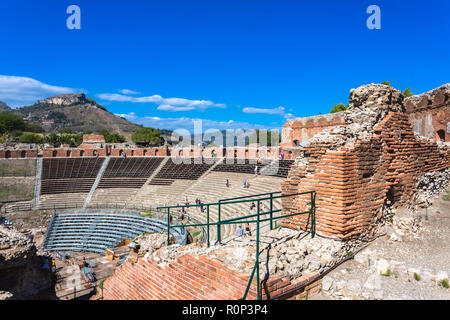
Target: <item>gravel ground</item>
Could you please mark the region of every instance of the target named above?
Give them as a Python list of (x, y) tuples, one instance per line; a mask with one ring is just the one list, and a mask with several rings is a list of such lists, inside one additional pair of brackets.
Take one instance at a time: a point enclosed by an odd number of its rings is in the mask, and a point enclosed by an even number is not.
[[(323, 278), (323, 291), (310, 299), (385, 299), (390, 300), (403, 299), (427, 300), (434, 299), (446, 300), (450, 299), (450, 290), (439, 285), (440, 280), (449, 278), (450, 270), (450, 201), (443, 199), (445, 194), (441, 194), (430, 207), (418, 209), (414, 214), (405, 209), (396, 213), (393, 224), (386, 227), (386, 234), (373, 242), (353, 259), (343, 264)], [(409, 225), (404, 221), (411, 221)], [(446, 194), (450, 193), (448, 188)]]

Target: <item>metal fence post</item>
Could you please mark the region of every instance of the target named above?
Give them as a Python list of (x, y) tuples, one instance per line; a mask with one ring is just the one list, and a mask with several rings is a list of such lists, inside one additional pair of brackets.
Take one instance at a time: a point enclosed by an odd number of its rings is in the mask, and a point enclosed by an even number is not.
[(207, 245), (209, 248), (210, 244), (210, 224), (209, 226), (210, 220), (210, 207), (208, 203), (207, 208)]
[(219, 201), (218, 206), (218, 217), (217, 234), (217, 242), (220, 243), (221, 243), (221, 204)]
[(167, 244), (169, 247), (170, 243), (170, 208), (167, 208)]
[(270, 207), (269, 205), (270, 209), (270, 230), (273, 230), (273, 193), (270, 193)]
[(315, 208), (313, 191), (312, 190), (310, 194), (311, 196), (311, 209), (310, 207), (311, 212), (310, 216), (311, 226), (310, 233), (311, 231), (311, 238), (314, 238), (315, 229), (314, 227), (315, 223), (314, 218), (315, 220), (314, 213), (314, 208)]
[(258, 200), (257, 213), (257, 219), (256, 238), (256, 263), (257, 283), (257, 300), (260, 300), (260, 284), (259, 265), (259, 242), (260, 222), (260, 200)]

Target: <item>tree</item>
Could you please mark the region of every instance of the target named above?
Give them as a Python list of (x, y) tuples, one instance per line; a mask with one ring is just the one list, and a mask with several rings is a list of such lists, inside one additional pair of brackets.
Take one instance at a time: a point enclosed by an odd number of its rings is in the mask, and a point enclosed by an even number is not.
[(11, 112), (5, 111), (1, 111), (0, 114), (0, 134), (6, 133), (14, 131), (23, 131), (25, 130), (27, 126), (23, 118)]
[(153, 145), (160, 145), (164, 143), (164, 139), (161, 137), (160, 133), (157, 129), (149, 127), (144, 127), (136, 130), (131, 137), (132, 140), (135, 144), (140, 145), (146, 146)]
[[(254, 142), (256, 139), (256, 143), (262, 143), (260, 144), (266, 143), (267, 146), (271, 146), (272, 142), (272, 131), (266, 130), (262, 130), (256, 129), (256, 131), (250, 136), (249, 137), (248, 141), (246, 141), (246, 145), (249, 145), (250, 142)], [(274, 132), (274, 140), (278, 141), (278, 145), (281, 141), (281, 137), (279, 133), (280, 132)], [(267, 131), (267, 142), (263, 141), (263, 138), (265, 138), (264, 133), (261, 132), (263, 131)]]
[(122, 143), (126, 141), (126, 138), (123, 136), (115, 132), (111, 133), (106, 129), (101, 129), (99, 132), (99, 134), (104, 136), (106, 144), (107, 143)]
[(42, 141), (42, 135), (31, 132), (23, 132), (18, 138), (19, 142), (24, 143), (41, 143)]
[(403, 95), (406, 97), (409, 97), (414, 95), (411, 91), (410, 87), (406, 88), (404, 92), (403, 91)]
[(385, 81), (380, 84), (383, 84), (389, 86), (390, 86), (390, 82), (389, 81)]
[(330, 111), (330, 113), (334, 113), (347, 110), (348, 106), (348, 105), (349, 104), (345, 105), (342, 103), (336, 103), (338, 104), (334, 104), (334, 108)]

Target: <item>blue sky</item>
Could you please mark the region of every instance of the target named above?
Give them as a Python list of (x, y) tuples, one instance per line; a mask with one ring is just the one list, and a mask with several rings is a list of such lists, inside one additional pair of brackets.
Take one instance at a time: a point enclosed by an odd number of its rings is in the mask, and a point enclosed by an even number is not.
[[(410, 87), (414, 93), (419, 94), (449, 82), (450, 22), (450, 2), (433, 0), (422, 1), (406, 0), (387, 1), (373, 0), (320, 1), (178, 0), (145, 1), (83, 0), (1, 0), (0, 5), (0, 35), (2, 42), (0, 53), (0, 99), (15, 107), (32, 104), (35, 100), (57, 94), (82, 91), (114, 113), (139, 123), (160, 128), (176, 129), (181, 127), (192, 129), (192, 119), (202, 119), (205, 128), (280, 128), (287, 118), (328, 113), (336, 102), (348, 103), (349, 89), (365, 84), (387, 81), (400, 90)], [(66, 27), (67, 7), (73, 3), (81, 7), (81, 30), (70, 30)], [(374, 3), (381, 8), (381, 30), (368, 30), (366, 8)]]

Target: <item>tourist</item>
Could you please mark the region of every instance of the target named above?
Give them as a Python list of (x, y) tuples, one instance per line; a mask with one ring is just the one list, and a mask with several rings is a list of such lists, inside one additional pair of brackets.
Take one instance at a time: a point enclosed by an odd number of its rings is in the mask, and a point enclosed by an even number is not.
[(246, 188), (250, 188), (250, 183), (249, 180), (246, 184)]
[(179, 218), (182, 222), (184, 219), (184, 215), (182, 211), (181, 210), (179, 217)]
[(251, 205), (250, 206), (250, 211), (252, 211), (256, 206), (254, 202), (252, 201)]
[(266, 207), (264, 203), (262, 203), (261, 206), (261, 211), (264, 212), (266, 211)]
[(245, 189), (247, 186), (247, 181), (248, 180), (244, 179), (243, 186)]
[(251, 236), (251, 229), (249, 223), (247, 222), (245, 226), (245, 230), (248, 235)]
[(230, 187), (230, 183), (228, 178), (226, 178), (226, 187), (229, 188)]
[(241, 239), (242, 235), (242, 229), (241, 225), (239, 225), (236, 231), (236, 233), (237, 239)]
[(254, 171), (256, 176), (257, 174), (258, 176), (258, 166), (256, 165)]

